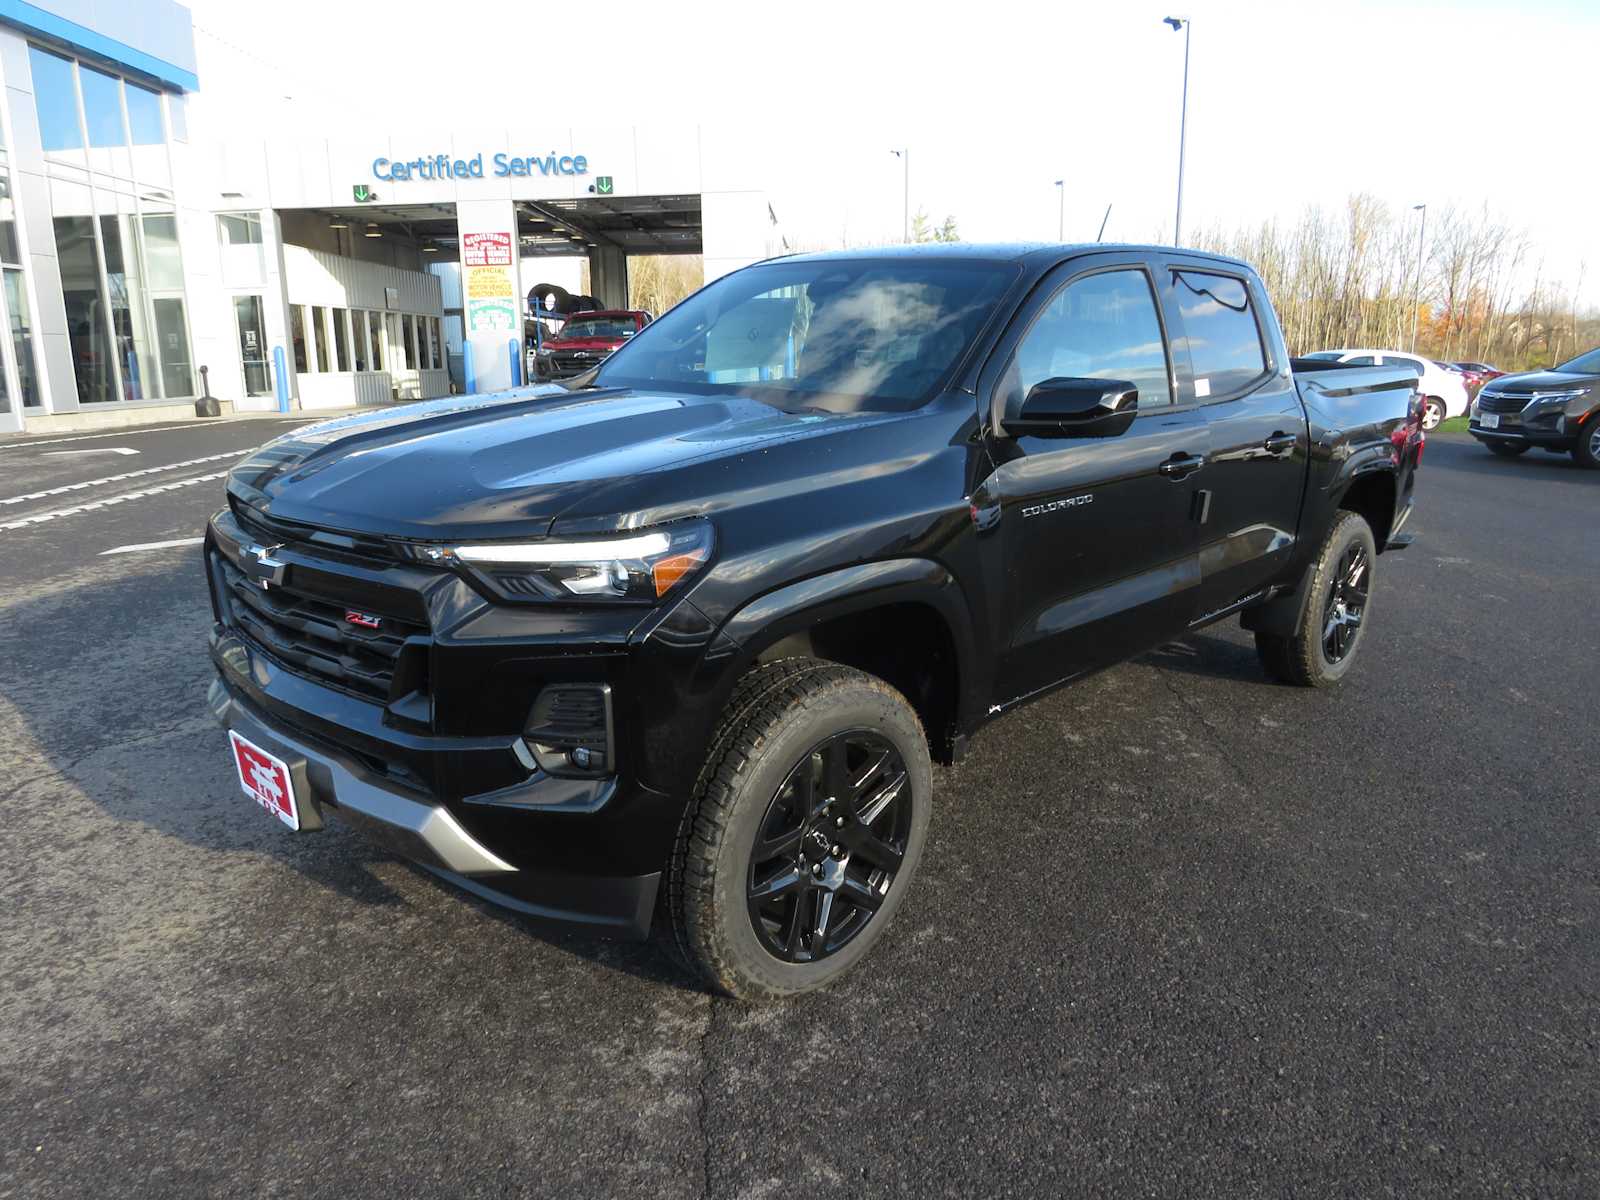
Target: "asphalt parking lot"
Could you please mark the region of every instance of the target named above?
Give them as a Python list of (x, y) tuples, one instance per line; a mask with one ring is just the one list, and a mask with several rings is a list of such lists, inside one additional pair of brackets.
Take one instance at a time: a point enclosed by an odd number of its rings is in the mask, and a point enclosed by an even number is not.
[(1600, 801), (1596, 778), (1600, 476), (1543, 453), (1500, 462), (1461, 434), (1429, 439), (1413, 548), (1381, 559), (1365, 657), (1341, 690), (1319, 694), (1269, 685), (1232, 621), (1043, 700), (982, 734), (962, 766), (939, 776), (933, 834), (919, 881), (881, 948), (840, 986), (786, 1005), (752, 1009), (706, 996), (658, 948), (547, 938), (340, 829), (294, 838), (238, 793), (224, 737), (205, 714), (207, 608), (194, 545), (102, 552), (197, 537), (231, 457), (288, 425), (241, 422), (0, 447), (0, 1196), (779, 1196), (812, 1195), (1594, 1195), (1600, 1192)]

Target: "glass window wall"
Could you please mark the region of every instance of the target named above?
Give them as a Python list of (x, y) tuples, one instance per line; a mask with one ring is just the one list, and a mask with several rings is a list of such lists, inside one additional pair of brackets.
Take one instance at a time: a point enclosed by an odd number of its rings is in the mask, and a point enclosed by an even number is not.
[(350, 365), (347, 332), (348, 315), (346, 309), (335, 308), (330, 310), (337, 371), (342, 373), (350, 371)]
[(351, 310), (351, 325), (354, 368), (358, 373), (368, 371), (368, 328), (365, 311), (360, 310)]
[(71, 60), (30, 45), (30, 64), (43, 150), (48, 151), (77, 150), (84, 145), (74, 81), (74, 64)]
[(330, 369), (328, 348), (327, 309), (321, 306), (313, 306), (310, 311), (316, 364), (316, 370), (321, 373), (327, 373)]
[(78, 72), (83, 101), (85, 122), (90, 146), (99, 148), (126, 146), (127, 142), (121, 99), (121, 79), (79, 63)]

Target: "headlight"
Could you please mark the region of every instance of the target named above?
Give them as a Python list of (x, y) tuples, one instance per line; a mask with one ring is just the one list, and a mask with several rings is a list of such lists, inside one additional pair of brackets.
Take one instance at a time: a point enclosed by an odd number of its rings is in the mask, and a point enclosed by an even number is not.
[(1551, 393), (1534, 393), (1533, 400), (1536, 405), (1544, 407), (1564, 406), (1572, 400), (1585, 394), (1585, 389), (1576, 389), (1567, 391)]
[(411, 547), (414, 556), (425, 562), (462, 567), (504, 600), (524, 602), (655, 602), (700, 570), (709, 561), (713, 545), (712, 527), (708, 521), (696, 520), (611, 538)]

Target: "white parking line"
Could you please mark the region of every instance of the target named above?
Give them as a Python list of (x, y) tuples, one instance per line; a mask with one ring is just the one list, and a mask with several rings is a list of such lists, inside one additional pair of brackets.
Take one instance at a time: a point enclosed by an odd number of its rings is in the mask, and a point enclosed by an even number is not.
[(149, 543), (126, 545), (105, 550), (100, 552), (100, 556), (127, 553), (140, 552), (198, 545), (203, 543), (204, 537), (196, 537), (177, 539)]
[(14, 530), (116, 505), (157, 494), (177, 490), (198, 484), (223, 479), (228, 473), (223, 471), (188, 478), (106, 498), (63, 509), (53, 510), (24, 517), (10, 523), (0, 523), (0, 531)]
[(74, 450), (46, 451), (44, 456), (76, 456), (108, 453), (126, 456), (137, 455), (141, 451), (129, 447), (119, 446), (117, 447), (99, 447)]
[(168, 471), (229, 459), (242, 458), (252, 451), (247, 449), (212, 455), (167, 465), (142, 469), (75, 483), (8, 498), (0, 499), (0, 507), (36, 500)]
[[(102, 440), (108, 438), (125, 438), (143, 435), (200, 429), (206, 426), (191, 422), (186, 424), (124, 427), (113, 431), (47, 439), (30, 439), (13, 442), (0, 441), (0, 451), (33, 449), (40, 446), (64, 444), (89, 440)], [(275, 424), (303, 418), (305, 414), (274, 414), (270, 416), (225, 422), (226, 425), (253, 423)]]
[(109, 432), (79, 435), (49, 439), (32, 439), (8, 443), (0, 442), (0, 450), (16, 450), (29, 449), (41, 446), (64, 444), (89, 440), (102, 440), (108, 438), (124, 438), (132, 436), (192, 429), (197, 427), (191, 424), (119, 428)]

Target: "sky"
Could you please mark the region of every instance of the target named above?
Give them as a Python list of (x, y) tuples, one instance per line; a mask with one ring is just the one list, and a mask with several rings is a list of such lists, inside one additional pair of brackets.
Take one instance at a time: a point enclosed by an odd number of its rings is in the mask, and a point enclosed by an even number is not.
[(964, 240), (1093, 240), (1109, 204), (1106, 240), (1172, 240), (1185, 38), (1161, 22), (1165, 15), (1189, 17), (1191, 25), (1184, 229), (1295, 219), (1310, 205), (1337, 211), (1351, 193), (1369, 192), (1398, 212), (1484, 209), (1526, 233), (1545, 278), (1581, 285), (1582, 303), (1600, 307), (1600, 154), (1595, 151), (1594, 51), (1600, 47), (1600, 4), (1551, 0), (1442, 4), (1189, 0), (1167, 8), (1146, 0), (889, 4), (638, 3), (612, 0), (597, 8), (526, 0), (345, 5), (279, 0), (269, 9), (232, 0), (192, 0), (202, 93), (209, 73), (230, 78), (229, 94), (249, 98), (233, 112), (196, 105), (223, 133), (347, 135), (355, 130), (437, 132), (459, 125), (538, 126), (699, 124), (735, 131), (747, 149), (752, 183), (764, 186), (794, 245), (867, 244), (900, 239), (905, 175), (894, 149), (910, 150), (910, 210), (955, 219)]

